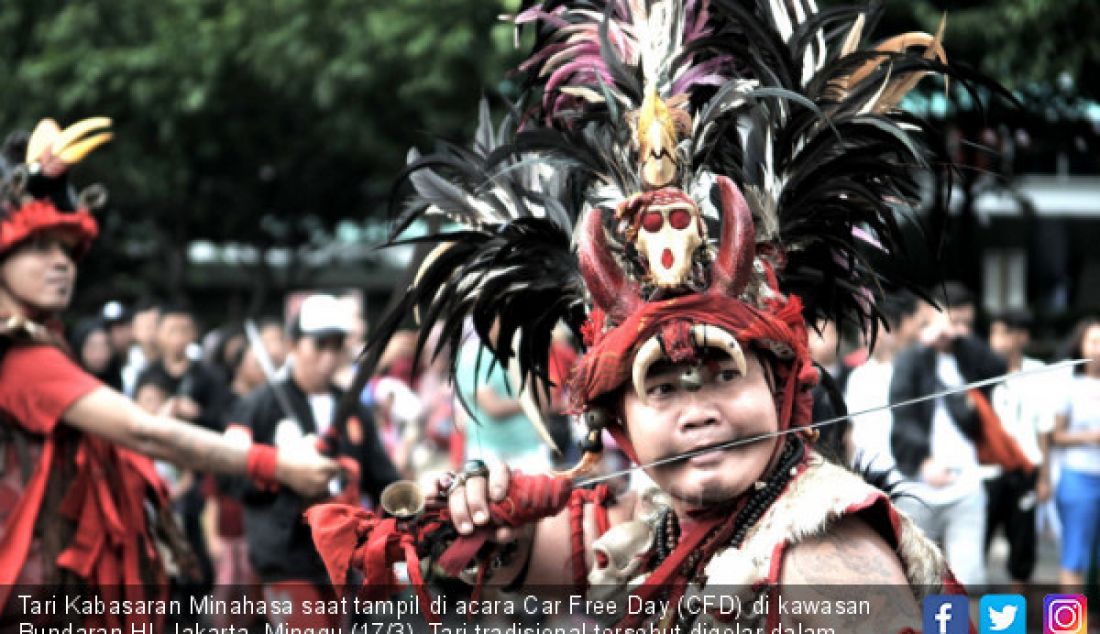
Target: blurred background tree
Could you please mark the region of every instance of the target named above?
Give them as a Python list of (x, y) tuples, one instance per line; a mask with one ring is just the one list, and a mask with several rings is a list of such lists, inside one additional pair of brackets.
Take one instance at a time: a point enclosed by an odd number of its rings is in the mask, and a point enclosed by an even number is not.
[(951, 104), (942, 99), (942, 87), (926, 81), (914, 102), (922, 101), (928, 115), (941, 120), (952, 160), (959, 166), (956, 203), (951, 210), (933, 210), (931, 222), (945, 237), (940, 259), (943, 274), (980, 291), (984, 282), (982, 260), (989, 241), (1005, 241), (1005, 236), (992, 235), (976, 210), (976, 200), (987, 192), (1004, 192), (1017, 200), (1021, 213), (1016, 242), (1028, 243), (1030, 294), (1038, 298), (1057, 276), (1079, 265), (1060, 261), (1069, 258), (1065, 230), (1057, 221), (1037, 224), (1033, 204), (1014, 185), (1021, 174), (1095, 174), (1100, 171), (1100, 104), (1100, 79), (1100, 43), (1094, 35), (1100, 28), (1100, 13), (1092, 0), (913, 0), (906, 2), (888, 2), (879, 32), (890, 33), (914, 30), (933, 32), (942, 15), (947, 15), (945, 45), (950, 61), (971, 67), (1010, 89), (1020, 107), (990, 98), (985, 90), (980, 106), (956, 89)]
[(1100, 28), (1100, 13), (1094, 0), (912, 0), (887, 3), (889, 12), (898, 20), (907, 15), (927, 26), (933, 26), (943, 13), (947, 13), (949, 28), (949, 52), (953, 57), (966, 60), (991, 77), (996, 78), (1010, 88), (1026, 90), (1035, 85), (1053, 85), (1063, 74), (1071, 79), (1082, 97), (1094, 100), (1100, 99), (1100, 81), (1095, 80), (1100, 68), (1100, 41), (1094, 36)]
[[(64, 122), (102, 113), (115, 118), (116, 141), (79, 169), (78, 183), (104, 182), (113, 198), (102, 219), (104, 237), (84, 266), (81, 301), (86, 308), (113, 296), (133, 297), (148, 292), (171, 296), (184, 292), (190, 246), (197, 240), (248, 245), (261, 253), (284, 246), (292, 256), (327, 243), (345, 222), (382, 217), (392, 180), (410, 146), (428, 147), (437, 136), (464, 142), (470, 134), (479, 96), (512, 93), (507, 72), (522, 56), (513, 49), (511, 30), (497, 15), (517, 8), (519, 0), (115, 0), (8, 0), (0, 5), (0, 68), (7, 89), (0, 93), (1, 129), (29, 129), (40, 116), (50, 115)], [(1100, 96), (1100, 83), (1094, 79), (1100, 58), (1100, 14), (1085, 0), (914, 0), (889, 3), (879, 34), (914, 29), (932, 31), (944, 10), (948, 12), (947, 48), (952, 59), (966, 62), (1014, 89), (1028, 107), (1023, 113), (990, 112), (987, 119), (1040, 125), (1032, 136), (1042, 143), (1079, 143), (1080, 113)], [(261, 256), (252, 260), (252, 308), (262, 303), (275, 281)], [(943, 117), (965, 119), (974, 111), (947, 108)], [(282, 267), (292, 275), (307, 269), (291, 262)], [(303, 277), (290, 284), (309, 285)]]
[[(238, 0), (231, 2), (204, 0), (11, 0), (0, 5), (0, 69), (7, 87), (0, 95), (0, 122), (5, 130), (29, 128), (46, 114), (65, 122), (102, 113), (115, 120), (116, 140), (78, 170), (77, 182), (105, 182), (113, 196), (103, 220), (104, 236), (84, 270), (85, 280), (111, 275), (115, 292), (178, 294), (184, 281), (188, 243), (196, 239), (294, 247), (324, 239), (341, 220), (382, 213), (392, 179), (403, 164), (407, 148), (439, 136), (460, 139), (467, 135), (481, 93), (504, 77), (510, 61), (511, 30), (497, 20), (504, 7), (486, 0)], [(262, 257), (255, 281), (264, 284)]]

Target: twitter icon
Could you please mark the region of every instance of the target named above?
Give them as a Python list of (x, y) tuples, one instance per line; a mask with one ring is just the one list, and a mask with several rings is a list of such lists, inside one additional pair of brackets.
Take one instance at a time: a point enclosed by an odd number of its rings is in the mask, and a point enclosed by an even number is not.
[(980, 634), (1026, 634), (1026, 601), (1022, 595), (1016, 594), (984, 595), (980, 601)]

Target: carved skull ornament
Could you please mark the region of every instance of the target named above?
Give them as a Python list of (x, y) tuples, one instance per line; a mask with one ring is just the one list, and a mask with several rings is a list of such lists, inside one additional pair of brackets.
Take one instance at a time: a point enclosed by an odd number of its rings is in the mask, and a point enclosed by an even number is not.
[(640, 209), (635, 240), (635, 245), (639, 253), (645, 258), (648, 269), (649, 283), (659, 287), (670, 288), (686, 285), (692, 272), (693, 258), (696, 249), (705, 243), (704, 227), (699, 209), (687, 195), (677, 189), (664, 189), (655, 193), (649, 204)]
[(594, 564), (588, 575), (588, 580), (590, 585), (589, 596), (601, 600), (611, 600), (624, 589), (632, 578), (641, 572), (641, 567), (653, 544), (654, 532), (649, 523), (641, 520), (632, 520), (614, 527), (595, 541), (592, 546), (595, 560)]

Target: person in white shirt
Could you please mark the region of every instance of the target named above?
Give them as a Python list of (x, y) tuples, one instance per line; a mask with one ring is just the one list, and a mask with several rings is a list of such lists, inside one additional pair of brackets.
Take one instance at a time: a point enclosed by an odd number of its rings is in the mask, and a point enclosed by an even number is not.
[(931, 306), (908, 291), (889, 294), (879, 306), (884, 318), (884, 328), (880, 328), (874, 348), (866, 362), (852, 371), (845, 390), (845, 402), (851, 415), (851, 465), (855, 470), (882, 473), (894, 472), (890, 480), (901, 479), (891, 448), (892, 412), (886, 408), (889, 404), (889, 391), (897, 353), (917, 343), (921, 331), (933, 313)]

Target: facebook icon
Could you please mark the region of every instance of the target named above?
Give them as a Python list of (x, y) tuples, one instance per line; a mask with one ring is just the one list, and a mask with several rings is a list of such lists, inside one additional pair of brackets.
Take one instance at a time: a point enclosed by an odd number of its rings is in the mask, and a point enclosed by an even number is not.
[(965, 634), (969, 633), (968, 602), (966, 596), (956, 595), (930, 595), (923, 600), (923, 634)]

